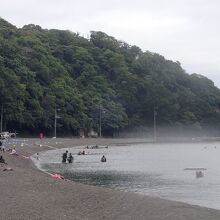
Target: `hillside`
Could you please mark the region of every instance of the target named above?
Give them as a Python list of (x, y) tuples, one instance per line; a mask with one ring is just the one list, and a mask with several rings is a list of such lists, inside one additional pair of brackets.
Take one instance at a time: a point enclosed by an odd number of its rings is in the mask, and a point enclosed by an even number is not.
[[(0, 18), (0, 102), (4, 110), (4, 129), (17, 131), (23, 133), (35, 134), (42, 131), (49, 135), (53, 134), (55, 107), (59, 116), (57, 120), (57, 129), (60, 134), (78, 135), (80, 130), (87, 132), (93, 129), (98, 132), (101, 112), (102, 131), (104, 135), (118, 134), (122, 131), (130, 131), (136, 128), (153, 126), (153, 111), (157, 109), (157, 127), (169, 127), (178, 128), (180, 132), (189, 127), (199, 131), (204, 131), (211, 127), (217, 130), (220, 126), (220, 91), (210, 79), (198, 74), (188, 75), (181, 67), (180, 63), (167, 60), (161, 55), (147, 51), (142, 51), (139, 47), (129, 45), (102, 32), (91, 31), (90, 39), (83, 38), (76, 33), (68, 31), (42, 29), (39, 25), (28, 24), (19, 29)], [(150, 128), (148, 133), (152, 133)]]

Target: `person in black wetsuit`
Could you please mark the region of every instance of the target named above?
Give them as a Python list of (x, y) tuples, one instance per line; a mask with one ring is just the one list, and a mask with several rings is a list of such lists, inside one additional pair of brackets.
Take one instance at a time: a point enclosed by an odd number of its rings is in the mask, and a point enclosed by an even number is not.
[(64, 154), (63, 152), (62, 159), (62, 163), (66, 163), (68, 151), (67, 150)]
[(73, 159), (74, 159), (72, 155), (72, 153), (70, 153), (68, 158), (67, 159), (69, 163), (73, 163)]
[(2, 155), (0, 155), (0, 163), (6, 164), (6, 163)]
[(101, 159), (101, 162), (106, 162), (107, 160), (105, 156), (103, 155)]

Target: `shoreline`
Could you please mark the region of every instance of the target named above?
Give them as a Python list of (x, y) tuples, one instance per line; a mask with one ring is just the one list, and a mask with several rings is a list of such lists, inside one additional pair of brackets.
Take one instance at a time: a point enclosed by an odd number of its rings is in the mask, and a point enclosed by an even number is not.
[[(192, 220), (196, 219), (205, 220), (220, 220), (220, 210), (205, 208), (180, 202), (171, 201), (128, 192), (123, 192), (106, 188), (88, 185), (83, 184), (69, 180), (63, 181), (55, 180), (37, 168), (32, 160), (28, 160), (5, 153), (4, 158), (13, 171), (3, 171), (2, 166), (0, 173), (0, 204), (2, 212), (0, 212), (0, 219), (22, 219), (20, 220), (33, 219), (88, 219), (141, 219), (154, 220), (158, 219), (177, 220)], [(41, 151), (49, 150), (53, 147), (60, 148), (91, 145), (96, 144), (100, 145), (120, 144), (127, 144), (131, 143), (131, 139), (47, 139), (43, 140), (35, 139), (28, 139), (23, 146), (16, 146), (17, 151), (21, 155), (29, 156)], [(35, 143), (45, 143), (48, 142), (48, 146), (39, 146)], [(132, 139), (134, 144), (137, 139)]]

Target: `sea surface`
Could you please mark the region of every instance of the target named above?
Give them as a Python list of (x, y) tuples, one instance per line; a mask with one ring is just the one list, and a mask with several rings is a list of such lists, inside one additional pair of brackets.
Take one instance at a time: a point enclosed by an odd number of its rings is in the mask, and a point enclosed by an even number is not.
[[(97, 149), (87, 149), (82, 147), (78, 147), (55, 150), (40, 153), (40, 159), (38, 160), (34, 157), (35, 162), (40, 169), (53, 173), (59, 173), (69, 179), (83, 183), (125, 191), (138, 193), (150, 196), (185, 202), (191, 204), (213, 208), (220, 209), (220, 142), (212, 142), (210, 143), (183, 143), (179, 144), (175, 143), (157, 144), (139, 144), (115, 146), (101, 146)], [(73, 154), (74, 158), (73, 164), (65, 164), (61, 163), (62, 158), (62, 154), (66, 149)], [(201, 168), (204, 176), (200, 178), (196, 178), (196, 169)], [(107, 157), (107, 162), (103, 164), (100, 160), (103, 154)], [(86, 155), (78, 155), (78, 152), (85, 149)]]

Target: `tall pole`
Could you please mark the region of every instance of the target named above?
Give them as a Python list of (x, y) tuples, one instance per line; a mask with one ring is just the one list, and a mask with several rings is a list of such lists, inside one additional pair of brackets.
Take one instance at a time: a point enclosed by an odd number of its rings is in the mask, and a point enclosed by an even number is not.
[(56, 108), (55, 106), (55, 111), (54, 124), (54, 136), (56, 139), (56, 131), (57, 117), (57, 113)]
[(158, 141), (157, 140), (157, 128), (156, 125), (157, 127), (156, 120), (157, 113), (157, 109), (155, 106), (154, 109), (154, 142)]
[(99, 121), (99, 135), (101, 138), (102, 134), (102, 128), (101, 115), (101, 106), (100, 104), (100, 108)]
[(3, 122), (3, 103), (1, 106), (1, 116), (0, 127), (0, 131), (2, 134)]

